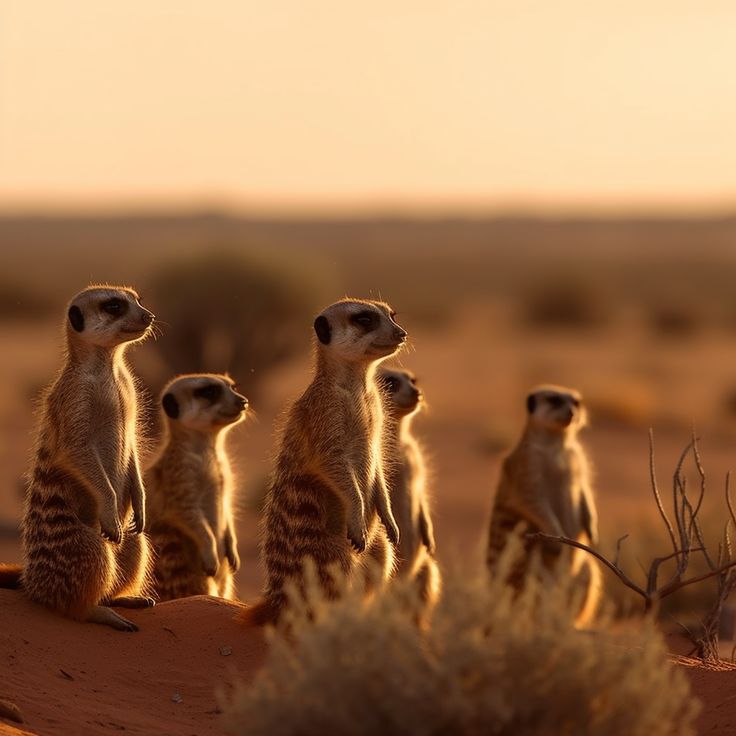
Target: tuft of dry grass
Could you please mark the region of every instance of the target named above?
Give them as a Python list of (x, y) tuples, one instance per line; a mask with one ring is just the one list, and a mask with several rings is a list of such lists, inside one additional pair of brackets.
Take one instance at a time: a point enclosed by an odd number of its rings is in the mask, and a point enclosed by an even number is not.
[(337, 602), (325, 603), (312, 585), (306, 604), (295, 605), (285, 634), (272, 631), (266, 665), (249, 686), (239, 686), (224, 709), (228, 731), (252, 736), (336, 733), (349, 735), (490, 734), (521, 736), (556, 734), (600, 736), (652, 736), (694, 733), (692, 724), (698, 709), (684, 675), (669, 665), (661, 638), (649, 619), (628, 646), (622, 646), (610, 633), (575, 631), (569, 586), (559, 581), (532, 582), (518, 597), (500, 582), (519, 547), (508, 546), (496, 578), (489, 580), (481, 564), (473, 574), (466, 569), (448, 577), (440, 604), (423, 630), (413, 623), (417, 603), (408, 587), (396, 582), (365, 600), (359, 592), (348, 592)]

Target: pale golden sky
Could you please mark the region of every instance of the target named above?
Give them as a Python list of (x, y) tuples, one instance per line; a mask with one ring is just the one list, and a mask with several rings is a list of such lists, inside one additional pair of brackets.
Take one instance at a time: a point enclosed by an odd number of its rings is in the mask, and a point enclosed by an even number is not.
[(276, 209), (400, 208), (717, 208), (736, 204), (736, 3), (729, 0), (370, 0), (0, 0), (0, 208), (45, 206), (96, 207), (187, 204)]

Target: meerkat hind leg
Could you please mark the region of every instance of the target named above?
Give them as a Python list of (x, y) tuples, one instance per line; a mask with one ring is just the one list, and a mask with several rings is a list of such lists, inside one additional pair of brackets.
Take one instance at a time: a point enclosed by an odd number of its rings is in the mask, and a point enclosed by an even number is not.
[(139, 630), (136, 624), (121, 616), (111, 609), (102, 605), (98, 605), (91, 610), (86, 619), (87, 622), (110, 626), (118, 631), (135, 632)]

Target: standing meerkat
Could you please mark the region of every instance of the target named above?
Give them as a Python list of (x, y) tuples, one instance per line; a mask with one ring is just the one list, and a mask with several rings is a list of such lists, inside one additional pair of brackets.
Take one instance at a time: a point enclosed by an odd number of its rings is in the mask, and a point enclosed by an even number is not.
[[(416, 581), (421, 598), (427, 607), (432, 607), (438, 598), (441, 579), (439, 569), (435, 560), (435, 540), (426, 489), (426, 470), (422, 450), (411, 430), (411, 422), (423, 405), (423, 396), (417, 385), (415, 376), (410, 371), (381, 368), (378, 374), (378, 382), (385, 392), (388, 420), (386, 424), (387, 442), (391, 449), (388, 478), (392, 509), (400, 531), (400, 542), (397, 548), (397, 574), (410, 577)], [(380, 563), (380, 549), (378, 559)]]
[(66, 616), (134, 632), (137, 627), (107, 606), (144, 607), (154, 603), (145, 593), (150, 552), (145, 534), (144, 489), (138, 458), (137, 397), (135, 383), (123, 357), (127, 346), (146, 337), (155, 317), (143, 307), (132, 288), (92, 286), (79, 293), (70, 303), (67, 314), (65, 362), (56, 380), (45, 393), (33, 467), (30, 473), (22, 525), (24, 561), (20, 583), (25, 594), (34, 601)]
[[(528, 418), (521, 440), (503, 463), (491, 520), (488, 549), (488, 565), (492, 570), (509, 536), (519, 524), (525, 525), (525, 531), (566, 537), (592, 545), (598, 544), (598, 520), (586, 454), (578, 439), (578, 432), (586, 424), (586, 412), (580, 394), (576, 391), (555, 386), (540, 386), (527, 397)], [(540, 550), (543, 564), (549, 568), (555, 567), (561, 555), (568, 557), (570, 574), (586, 589), (576, 623), (581, 626), (590, 622), (597, 608), (600, 592), (600, 575), (597, 565), (581, 550), (573, 550), (554, 543), (532, 541), (525, 544), (527, 556), (535, 547)], [(521, 562), (515, 569), (510, 581), (519, 588), (526, 572), (526, 562)]]
[[(378, 519), (385, 529), (385, 536), (394, 546), (399, 540), (399, 530), (394, 519), (384, 473), (383, 402), (374, 378), (378, 364), (398, 351), (408, 335), (394, 320), (395, 314), (384, 302), (346, 299), (327, 307), (315, 320), (316, 346), (316, 366), (313, 381), (289, 412), (265, 505), (262, 551), (267, 578), (264, 600), (243, 612), (242, 621), (259, 624), (277, 620), (287, 601), (286, 587), (290, 582), (304, 591), (303, 566), (310, 557), (315, 565), (321, 587), (329, 598), (338, 595), (333, 573), (342, 573), (349, 578), (359, 563), (359, 555), (382, 532)], [(384, 576), (388, 577), (393, 565), (392, 550), (386, 541)]]
[(233, 574), (240, 566), (232, 508), (233, 478), (225, 446), (227, 432), (244, 418), (248, 400), (234, 389), (234, 383), (227, 375), (193, 374), (175, 378), (163, 389), (161, 403), (164, 415), (165, 433), (160, 452), (146, 473), (148, 531), (155, 551), (153, 571), (155, 591), (160, 600), (205, 594), (233, 598)]

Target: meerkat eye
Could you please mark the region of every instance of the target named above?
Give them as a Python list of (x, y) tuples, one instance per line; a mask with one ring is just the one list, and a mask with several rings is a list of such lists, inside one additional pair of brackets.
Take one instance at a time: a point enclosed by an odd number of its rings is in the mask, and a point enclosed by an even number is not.
[(194, 391), (194, 395), (199, 398), (203, 398), (211, 403), (215, 402), (220, 398), (222, 391), (222, 387), (218, 384), (209, 384), (200, 388), (199, 388)]
[(354, 315), (350, 318), (352, 323), (364, 328), (369, 328), (374, 326), (375, 322), (375, 315), (370, 312), (361, 312)]
[(120, 316), (126, 312), (127, 304), (124, 300), (117, 298), (113, 298), (108, 300), (107, 300), (100, 305), (101, 310), (113, 316)]

